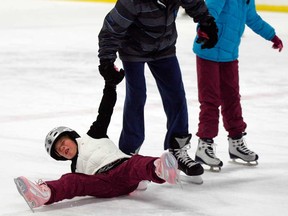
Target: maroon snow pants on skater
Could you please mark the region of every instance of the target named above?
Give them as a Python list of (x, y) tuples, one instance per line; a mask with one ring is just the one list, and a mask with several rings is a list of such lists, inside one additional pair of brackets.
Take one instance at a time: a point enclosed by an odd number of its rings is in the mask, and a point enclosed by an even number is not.
[(84, 196), (88, 195), (100, 198), (110, 198), (128, 194), (134, 191), (137, 187), (139, 182), (143, 180), (149, 180), (160, 184), (166, 182), (159, 178), (155, 173), (154, 161), (158, 158), (138, 155), (134, 155), (129, 159), (124, 162), (118, 166), (104, 173), (97, 174), (93, 175), (89, 175), (77, 173), (69, 173), (62, 176), (59, 180), (51, 181), (46, 182), (51, 190), (51, 199), (45, 204), (49, 204), (60, 201), (64, 199), (71, 199), (77, 196)]
[(238, 60), (230, 62), (216, 62), (207, 60), (197, 57), (197, 67), (198, 89), (198, 99), (200, 103), (200, 107), (199, 122), (197, 136), (201, 138), (213, 138), (218, 135), (219, 117), (219, 107), (221, 107), (221, 115), (222, 113), (224, 127), (227, 132), (229, 137), (235, 137), (240, 135), (246, 130), (246, 124), (243, 119), (242, 114), (242, 110), (240, 102), (239, 83)]

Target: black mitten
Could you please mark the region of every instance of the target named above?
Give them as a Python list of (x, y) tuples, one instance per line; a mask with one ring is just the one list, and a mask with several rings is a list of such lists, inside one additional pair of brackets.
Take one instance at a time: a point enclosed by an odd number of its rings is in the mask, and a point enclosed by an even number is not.
[(105, 81), (106, 84), (116, 85), (120, 83), (123, 80), (124, 76), (124, 70), (122, 69), (118, 70), (112, 62), (107, 61), (105, 62), (101, 62), (101, 63), (98, 68), (100, 73), (103, 77)]
[(196, 41), (197, 43), (201, 43), (202, 44), (201, 47), (203, 49), (207, 48), (211, 48), (215, 46), (218, 41), (218, 30), (214, 17), (210, 16), (212, 15), (207, 15), (206, 17), (200, 20), (199, 25), (197, 32), (198, 39)]

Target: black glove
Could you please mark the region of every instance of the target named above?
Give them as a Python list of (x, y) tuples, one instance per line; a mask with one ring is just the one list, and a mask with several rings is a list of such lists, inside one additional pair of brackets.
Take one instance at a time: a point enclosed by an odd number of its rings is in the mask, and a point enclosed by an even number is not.
[(218, 29), (213, 16), (207, 15), (204, 19), (200, 20), (198, 30), (197, 28), (197, 32), (198, 40), (197, 38), (196, 42), (202, 44), (201, 47), (202, 49), (209, 48), (213, 48), (216, 44), (218, 41)]
[(124, 70), (122, 69), (120, 69), (120, 71), (115, 67), (114, 63), (110, 62), (106, 61), (108, 62), (101, 62), (98, 68), (100, 73), (103, 77), (105, 81), (106, 84), (116, 85), (120, 83), (123, 80), (124, 76)]

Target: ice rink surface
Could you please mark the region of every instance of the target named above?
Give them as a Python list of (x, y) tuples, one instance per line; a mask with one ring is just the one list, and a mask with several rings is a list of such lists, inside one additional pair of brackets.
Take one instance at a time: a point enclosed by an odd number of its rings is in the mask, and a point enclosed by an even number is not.
[[(63, 174), (69, 171), (70, 163), (53, 161), (44, 150), (44, 139), (48, 131), (56, 126), (64, 125), (76, 129), (81, 135), (86, 132), (96, 117), (98, 107), (102, 94), (103, 80), (98, 71), (98, 34), (105, 16), (114, 4), (37, 0), (0, 0), (0, 144), (1, 181), (0, 188), (0, 216), (27, 216), (32, 214), (18, 193), (12, 179), (22, 174), (32, 180), (42, 179), (47, 180), (57, 179)], [(210, 216), (258, 216), (285, 215), (288, 208), (287, 200), (288, 196), (288, 125), (288, 29), (287, 24), (288, 14), (260, 12), (261, 17), (275, 27), (277, 34), (283, 41), (285, 47), (281, 53), (272, 49), (272, 43), (263, 39), (247, 28), (244, 34), (240, 51), (240, 78), (243, 112), (244, 118), (248, 125), (246, 139), (248, 147), (259, 154), (259, 165), (255, 167), (232, 164), (229, 158), (227, 136), (221, 122), (219, 136), (214, 140), (217, 144), (217, 156), (223, 160), (224, 165), (220, 173), (209, 172), (207, 166), (203, 176), (204, 184), (198, 185), (183, 183), (182, 187), (165, 184), (159, 185), (151, 183), (145, 192), (136, 192), (124, 197), (109, 199), (97, 199), (92, 197), (76, 198), (36, 209), (35, 214), (51, 216), (81, 215), (100, 216), (108, 215), (133, 216), (137, 215)], [(197, 142), (195, 134), (197, 129), (199, 106), (197, 99), (195, 56), (191, 49), (196, 25), (180, 11), (177, 21), (179, 37), (177, 45), (177, 51), (182, 70), (189, 108), (190, 130), (193, 136), (189, 153), (194, 158)], [(159, 95), (150, 72), (146, 70), (148, 90), (148, 97), (145, 114), (146, 122), (146, 139), (140, 153), (146, 155), (159, 156), (163, 151), (163, 144), (166, 120)], [(118, 85), (118, 99), (109, 129), (110, 138), (117, 144), (122, 124), (122, 112), (125, 93), (125, 82)], [(117, 65), (121, 68), (121, 62), (117, 59)]]

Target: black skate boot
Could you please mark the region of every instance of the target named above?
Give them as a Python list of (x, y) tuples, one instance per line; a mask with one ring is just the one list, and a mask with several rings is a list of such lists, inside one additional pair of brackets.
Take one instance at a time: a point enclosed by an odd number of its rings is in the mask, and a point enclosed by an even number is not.
[(171, 152), (177, 160), (178, 164), (178, 169), (185, 173), (188, 176), (198, 176), (203, 174), (204, 170), (202, 166), (197, 162), (196, 162), (192, 159), (190, 157), (187, 152), (187, 151), (190, 147), (190, 140), (192, 136), (193, 135), (189, 134), (187, 135), (181, 136), (177, 136), (173, 137), (171, 142), (170, 145), (169, 152)]

